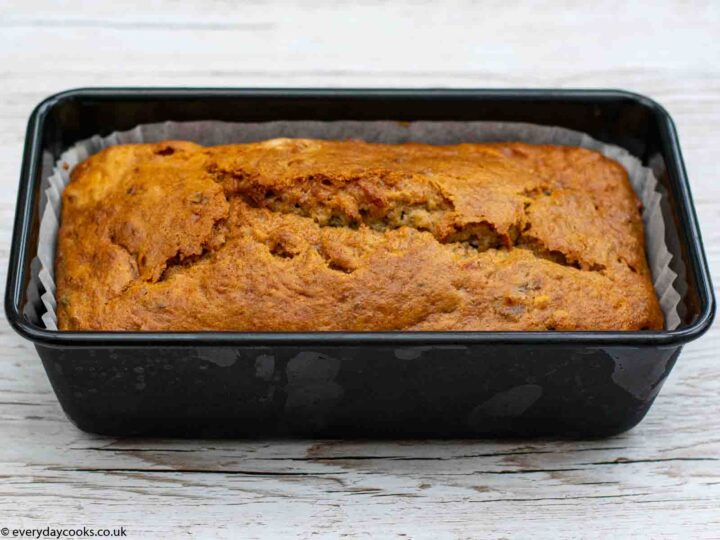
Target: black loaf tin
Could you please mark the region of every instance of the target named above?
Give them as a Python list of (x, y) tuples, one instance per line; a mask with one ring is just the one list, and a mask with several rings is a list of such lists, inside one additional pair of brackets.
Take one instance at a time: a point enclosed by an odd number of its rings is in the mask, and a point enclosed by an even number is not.
[[(700, 336), (710, 326), (714, 313), (713, 293), (675, 128), (665, 109), (647, 98), (622, 91), (497, 90), (373, 90), (139, 89), (77, 89), (50, 97), (37, 107), (30, 118), (22, 169), (5, 304), (8, 321), (23, 336), (34, 343), (62, 407), (73, 422), (86, 431), (113, 435), (146, 434), (185, 436), (329, 436), (413, 437), (522, 436), (604, 436), (628, 430), (642, 420), (678, 357), (683, 344)], [(40, 187), (43, 168), (77, 140), (165, 120), (188, 121), (210, 119), (237, 122), (284, 120), (478, 120), (515, 121), (564, 126), (623, 147), (660, 170), (668, 243), (678, 277), (676, 288), (683, 293), (682, 324), (677, 330), (653, 332), (216, 333), (82, 333), (49, 331), (22, 314), (38, 239)]]

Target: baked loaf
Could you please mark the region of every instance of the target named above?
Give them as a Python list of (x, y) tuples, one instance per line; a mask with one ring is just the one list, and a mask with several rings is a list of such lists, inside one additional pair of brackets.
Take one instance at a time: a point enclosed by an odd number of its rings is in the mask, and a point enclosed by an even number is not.
[(443, 146), (292, 139), (276, 139), (258, 143), (207, 147), (179, 141), (110, 147), (77, 166), (65, 191), (56, 265), (59, 328), (63, 330), (231, 331), (634, 330), (663, 328), (663, 319), (646, 261), (640, 206), (621, 165), (594, 152), (578, 148), (505, 143)]

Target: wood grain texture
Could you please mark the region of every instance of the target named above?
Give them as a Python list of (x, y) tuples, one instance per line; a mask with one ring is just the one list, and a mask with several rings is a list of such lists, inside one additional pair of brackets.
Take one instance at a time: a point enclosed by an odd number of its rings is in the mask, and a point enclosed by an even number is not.
[[(204, 537), (407, 537), (411, 538), (600, 537), (720, 537), (720, 328), (717, 323), (703, 339), (688, 346), (648, 416), (635, 430), (617, 437), (592, 441), (427, 441), (423, 442), (114, 440), (81, 433), (64, 418), (32, 346), (15, 335), (3, 319), (0, 323), (0, 527), (90, 526), (127, 527), (131, 538)], [(295, 4), (277, 1), (180, 3), (168, 0), (119, 2), (62, 2), (18, 0), (0, 4), (0, 279), (4, 284), (25, 124), (34, 105), (49, 94), (70, 87), (101, 85), (457, 87), (618, 87), (645, 93), (665, 105), (677, 123), (715, 283), (720, 283), (720, 130), (720, 2), (519, 2), (344, 2), (314, 1)]]

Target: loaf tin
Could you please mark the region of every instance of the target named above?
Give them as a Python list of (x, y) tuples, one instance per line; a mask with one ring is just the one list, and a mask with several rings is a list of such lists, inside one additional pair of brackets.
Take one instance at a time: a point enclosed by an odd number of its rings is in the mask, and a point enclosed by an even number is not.
[[(8, 320), (18, 333), (34, 343), (63, 410), (84, 431), (115, 435), (166, 435), (188, 437), (460, 437), (531, 436), (584, 437), (613, 435), (635, 426), (648, 411), (686, 343), (703, 335), (713, 320), (715, 304), (701, 238), (675, 128), (667, 112), (658, 103), (637, 94), (613, 90), (460, 90), (202, 89), (106, 88), (70, 90), (45, 99), (33, 112), (28, 125), (9, 266), (5, 305)], [(667, 245), (673, 255), (671, 267), (678, 275), (675, 289), (682, 293), (681, 325), (675, 330), (631, 332), (518, 332), (220, 333), (61, 332), (47, 330), (23, 309), (29, 297), (45, 291), (28, 289), (38, 238), (42, 171), (77, 140), (166, 120), (252, 122), (280, 120), (483, 120), (522, 122), (567, 127), (626, 149), (656, 170), (662, 192)]]

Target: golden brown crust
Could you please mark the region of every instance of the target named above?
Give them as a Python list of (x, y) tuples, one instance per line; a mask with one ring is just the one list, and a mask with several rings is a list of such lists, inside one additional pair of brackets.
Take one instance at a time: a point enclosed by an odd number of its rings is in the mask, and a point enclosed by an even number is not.
[(241, 331), (400, 330), (628, 330), (663, 328), (663, 320), (646, 261), (640, 207), (623, 167), (597, 153), (578, 148), (507, 143), (436, 146), (417, 144), (387, 145), (360, 142), (276, 139), (259, 143), (208, 147), (178, 141), (110, 147), (77, 166), (65, 191), (56, 265), (59, 327), (64, 330), (237, 330)]

